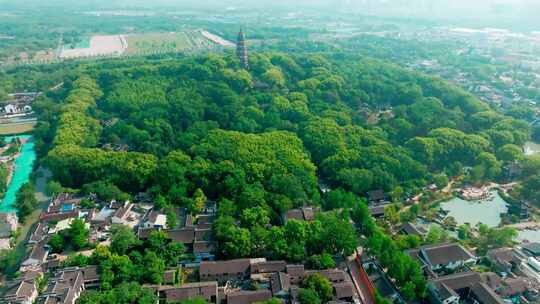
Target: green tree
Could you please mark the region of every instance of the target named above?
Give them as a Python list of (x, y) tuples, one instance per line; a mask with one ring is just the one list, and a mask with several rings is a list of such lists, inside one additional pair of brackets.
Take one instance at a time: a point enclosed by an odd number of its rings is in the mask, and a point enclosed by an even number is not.
[(524, 156), (523, 153), (523, 149), (516, 145), (511, 144), (507, 144), (500, 148), (497, 152), (497, 158), (501, 160), (506, 162), (519, 161), (523, 160)]
[(33, 183), (25, 183), (19, 190), (16, 195), (15, 207), (17, 210), (17, 215), (20, 221), (24, 223), (26, 217), (32, 213), (38, 206), (38, 202), (35, 196), (35, 189)]
[(75, 250), (79, 250), (84, 248), (88, 245), (89, 239), (89, 231), (86, 227), (85, 221), (82, 219), (74, 219), (71, 224), (66, 234), (69, 240), (71, 245)]
[(55, 181), (52, 181), (52, 180), (48, 182), (46, 186), (45, 193), (50, 197), (56, 196), (64, 191), (64, 189), (60, 183)]
[(207, 198), (203, 191), (199, 188), (195, 192), (193, 196), (193, 203), (189, 208), (192, 213), (200, 213), (206, 204)]
[(143, 275), (145, 282), (152, 284), (161, 284), (163, 278), (163, 274), (165, 269), (165, 264), (163, 260), (159, 258), (157, 254), (151, 251), (147, 251), (144, 257), (143, 264), (144, 262), (144, 271)]
[(319, 255), (314, 255), (309, 258), (308, 262), (311, 268), (320, 270), (327, 269), (335, 268), (336, 264), (333, 258), (330, 254), (326, 253), (323, 253)]
[(261, 227), (266, 227), (270, 222), (270, 218), (268, 212), (265, 208), (261, 207), (255, 207), (249, 208), (244, 210), (240, 218), (241, 225), (246, 228), (250, 228), (258, 226)]
[(437, 188), (442, 189), (448, 185), (449, 181), (448, 176), (447, 178), (446, 174), (437, 174), (433, 176), (433, 181), (437, 187)]
[(48, 243), (49, 246), (51, 246), (51, 251), (54, 253), (62, 253), (65, 247), (64, 236), (59, 233), (55, 233), (50, 239)]
[(302, 287), (313, 291), (317, 293), (318, 297), (324, 302), (330, 301), (333, 297), (333, 289), (332, 285), (328, 279), (317, 273), (310, 275), (302, 281)]
[(299, 291), (299, 302), (302, 304), (321, 304), (322, 302), (317, 292), (313, 291), (315, 290), (302, 288)]
[(113, 225), (111, 228), (111, 246), (110, 244), (111, 251), (120, 255), (129, 253), (130, 249), (139, 245), (139, 240), (133, 231), (133, 230), (126, 226), (122, 225)]

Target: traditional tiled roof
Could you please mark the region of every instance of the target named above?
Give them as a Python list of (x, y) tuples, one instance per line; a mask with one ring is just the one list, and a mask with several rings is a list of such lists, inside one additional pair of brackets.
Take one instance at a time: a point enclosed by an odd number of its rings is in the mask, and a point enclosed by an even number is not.
[(460, 290), (464, 288), (470, 288), (475, 284), (481, 282), (481, 278), (480, 274), (470, 271), (465, 272), (457, 273), (437, 278), (429, 280), (433, 283), (443, 283), (450, 288), (456, 291)]
[(274, 296), (277, 294), (282, 293), (287, 293), (289, 290), (291, 286), (290, 276), (288, 274), (281, 272), (275, 272), (270, 275), (270, 282), (271, 290)]
[(456, 243), (452, 243), (450, 244), (441, 244), (424, 246), (420, 248), (420, 252), (422, 256), (427, 263), (431, 265), (445, 265), (461, 261), (465, 261), (476, 258), (462, 246)]
[(213, 242), (202, 241), (198, 242), (194, 242), (193, 245), (193, 253), (196, 254), (207, 253), (211, 253), (215, 252), (215, 243)]
[(192, 243), (195, 239), (195, 230), (192, 228), (185, 228), (181, 229), (174, 229), (168, 230), (166, 231), (169, 238), (174, 241), (186, 244), (188, 244)]
[(200, 265), (199, 272), (201, 276), (216, 275), (230, 274), (241, 273), (247, 273), (250, 268), (250, 259), (234, 259), (236, 260), (220, 261), (203, 261)]
[(348, 281), (346, 282), (334, 283), (333, 285), (337, 299), (342, 299), (351, 298), (355, 295), (354, 288), (352, 282)]
[(218, 286), (217, 282), (200, 282), (194, 283), (184, 284), (180, 286), (163, 286), (158, 289), (164, 294), (167, 302), (178, 302), (183, 300), (192, 299), (198, 297), (209, 299), (213, 297), (217, 297), (217, 292)]
[(227, 304), (249, 304), (253, 303), (260, 302), (270, 299), (272, 296), (271, 291), (266, 289), (262, 289), (260, 290), (250, 291), (244, 290), (231, 293), (227, 295)]
[(536, 256), (540, 256), (540, 243), (530, 243), (522, 245), (522, 248), (526, 251)]
[(3, 298), (0, 298), (0, 302), (4, 303), (26, 303), (23, 301), (31, 301), (34, 296), (37, 295), (37, 287), (33, 281), (22, 280), (8, 287), (5, 293)]
[(255, 263), (251, 265), (251, 272), (252, 274), (259, 273), (267, 273), (278, 272), (282, 272), (286, 270), (286, 262), (284, 261), (264, 261), (266, 262)]
[(477, 283), (472, 286), (471, 291), (474, 295), (474, 296), (480, 303), (481, 304), (505, 304), (505, 302), (490, 288), (485, 284), (483, 283)]

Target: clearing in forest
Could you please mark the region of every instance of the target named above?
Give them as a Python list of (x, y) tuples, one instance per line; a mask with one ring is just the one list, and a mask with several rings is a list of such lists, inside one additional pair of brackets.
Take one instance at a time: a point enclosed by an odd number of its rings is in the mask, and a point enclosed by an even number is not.
[(194, 49), (199, 49), (210, 48), (216, 44), (202, 35), (200, 31), (184, 31), (182, 32), (156, 33), (142, 34), (136, 34), (127, 36), (127, 42), (128, 46), (126, 54), (132, 54), (154, 52), (173, 52)]

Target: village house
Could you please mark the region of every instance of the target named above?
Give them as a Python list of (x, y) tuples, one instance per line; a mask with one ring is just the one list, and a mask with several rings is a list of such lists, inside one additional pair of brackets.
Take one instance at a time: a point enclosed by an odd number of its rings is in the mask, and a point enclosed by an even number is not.
[(82, 200), (82, 198), (76, 198), (72, 196), (72, 194), (65, 193), (61, 193), (56, 196), (51, 202), (45, 211), (42, 211), (40, 218), (40, 222), (44, 223), (49, 222), (57, 222), (68, 219), (77, 218), (80, 216), (80, 203)]
[(0, 303), (15, 304), (33, 304), (38, 296), (38, 290), (36, 285), (33, 280), (22, 280), (17, 282), (12, 283), (8, 283), (8, 286), (3, 298), (0, 298)]
[(285, 223), (290, 220), (311, 221), (315, 220), (315, 216), (319, 211), (320, 213), (320, 208), (316, 207), (309, 206), (305, 206), (305, 207), (294, 209), (292, 209), (286, 212), (283, 216), (283, 222)]
[(235, 259), (237, 260), (221, 261), (202, 261), (200, 264), (199, 273), (201, 281), (217, 281), (221, 283), (225, 283), (226, 281), (233, 280), (240, 281), (249, 278), (251, 262), (250, 259)]
[(227, 294), (227, 304), (249, 304), (262, 302), (272, 298), (272, 294), (270, 290), (266, 289), (260, 289), (258, 290), (243, 290), (232, 292)]
[(142, 225), (140, 226), (143, 228), (148, 228), (165, 229), (167, 228), (166, 221), (167, 223), (167, 219), (166, 215), (160, 212), (155, 210), (151, 210), (147, 215), (143, 221)]
[(227, 261), (201, 262), (199, 270), (200, 281), (216, 281), (220, 284), (224, 284), (232, 281), (238, 283), (244, 283), (248, 281), (257, 282), (258, 286), (266, 286), (265, 288), (254, 291), (249, 291), (241, 290), (226, 293), (226, 297), (227, 303), (253, 303), (272, 297), (280, 298), (288, 302), (290, 297), (294, 297), (294, 289), (298, 287), (305, 278), (311, 275), (318, 274), (328, 279), (332, 285), (334, 289), (335, 300), (350, 302), (354, 302), (353, 298), (356, 297), (355, 287), (349, 274), (340, 269), (314, 270), (305, 270), (303, 265), (287, 265), (285, 261), (268, 261), (264, 258), (259, 258), (255, 259), (240, 259)]
[(22, 267), (25, 267), (40, 266), (46, 261), (49, 253), (49, 249), (48, 246), (45, 241), (41, 241), (43, 242), (38, 243), (33, 246), (31, 251), (30, 254), (27, 259), (22, 262)]
[(521, 245), (521, 248), (523, 252), (532, 257), (540, 257), (540, 243), (529, 243)]
[(159, 299), (168, 303), (176, 303), (181, 301), (200, 297), (213, 304), (217, 304), (220, 303), (218, 296), (218, 283), (214, 281), (212, 282), (204, 282), (192, 283), (184, 284), (180, 286), (163, 286), (159, 287), (158, 291)]
[(195, 262), (208, 261), (213, 261), (215, 258), (215, 254), (214, 254), (216, 250), (214, 242), (206, 241), (195, 241), (193, 244), (193, 253), (195, 258)]
[(28, 240), (28, 244), (36, 244), (43, 241), (47, 234), (48, 229), (47, 225), (46, 225), (41, 222), (39, 222), (35, 227), (33, 231)]
[(30, 92), (28, 93), (19, 93), (9, 94), (10, 100), (0, 101), (0, 115), (32, 114), (32, 104), (35, 100), (42, 93), (38, 92)]
[(501, 279), (496, 273), (485, 273), (481, 274), (470, 271), (469, 271), (436, 278), (429, 280), (428, 288), (430, 299), (432, 303), (456, 304), (461, 303), (486, 304), (501, 304), (505, 303), (501, 296), (495, 292), (501, 287)]
[(476, 263), (476, 257), (462, 246), (457, 243), (451, 243), (449, 244), (442, 244), (422, 246), (418, 249), (409, 250), (408, 253), (414, 258), (420, 260), (423, 265), (432, 271), (447, 270), (455, 270), (462, 267), (467, 264), (472, 264)]
[(131, 215), (131, 211), (134, 206), (135, 205), (129, 202), (127, 200), (123, 205), (114, 212), (111, 218), (111, 223), (113, 224), (117, 224), (128, 225), (129, 227), (128, 223), (134, 220), (129, 218), (133, 215)]
[(390, 203), (390, 197), (382, 190), (375, 190), (373, 191), (369, 191), (367, 194), (368, 203), (371, 205), (378, 205)]
[(412, 236), (413, 235), (418, 236), (422, 238), (426, 236), (428, 232), (424, 228), (420, 227), (417, 226), (411, 223), (408, 222), (403, 224), (400, 228), (399, 232), (404, 235), (408, 235)]
[[(44, 293), (39, 296), (38, 303), (47, 304), (75, 304), (77, 300), (85, 289), (85, 270), (78, 268), (68, 268), (57, 273), (54, 277), (50, 279), (49, 283)], [(96, 268), (90, 268), (86, 270), (88, 281), (94, 284), (99, 281), (99, 276), (98, 278)]]
[(385, 205), (379, 205), (377, 206), (369, 206), (369, 209), (370, 215), (377, 219), (380, 218), (384, 217), (385, 213)]
[(26, 104), (22, 103), (13, 102), (11, 103), (6, 104), (2, 107), (0, 107), (0, 113), (3, 113), (9, 115), (24, 113), (27, 113), (32, 111), (32, 109), (31, 105)]
[(518, 256), (517, 252), (512, 248), (500, 248), (494, 249), (488, 251), (486, 256), (496, 268), (500, 271), (508, 273), (512, 272), (514, 268), (519, 267), (521, 260)]

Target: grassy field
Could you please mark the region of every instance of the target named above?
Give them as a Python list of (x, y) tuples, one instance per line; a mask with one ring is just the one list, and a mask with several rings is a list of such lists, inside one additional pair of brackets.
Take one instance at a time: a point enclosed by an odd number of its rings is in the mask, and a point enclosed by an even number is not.
[(213, 46), (214, 44), (203, 36), (199, 31), (183, 31), (185, 32), (165, 33), (160, 33), (138, 34), (127, 36), (128, 48), (125, 54), (133, 54), (157, 51), (161, 52), (166, 51), (173, 52), (196, 48), (207, 48)]
[(0, 124), (0, 135), (7, 135), (18, 134), (27, 133), (32, 131), (37, 122), (35, 121), (28, 121), (26, 122), (8, 123), (4, 124)]

